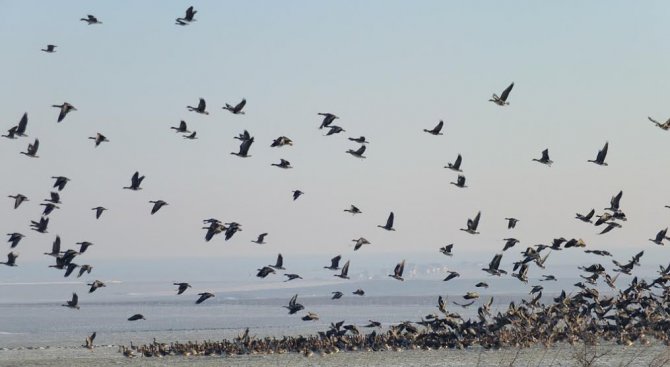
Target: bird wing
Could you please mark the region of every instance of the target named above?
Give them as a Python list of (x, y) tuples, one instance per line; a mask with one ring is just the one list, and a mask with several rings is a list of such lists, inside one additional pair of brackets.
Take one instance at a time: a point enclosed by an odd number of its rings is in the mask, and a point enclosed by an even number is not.
[(204, 99), (202, 98), (199, 99), (198, 110), (203, 111), (204, 111), (206, 107), (206, 103)]
[(363, 145), (354, 153), (357, 155), (362, 156), (364, 153), (366, 149), (366, 147), (367, 146)]
[(78, 301), (78, 295), (75, 293), (73, 293), (72, 300), (72, 305), (77, 305)]
[(283, 265), (283, 256), (280, 254), (279, 253), (277, 259), (276, 263), (276, 267), (282, 267)]
[(234, 109), (237, 112), (241, 111), (243, 109), (247, 102), (246, 99), (244, 99), (236, 105)]
[(387, 220), (386, 227), (388, 228), (392, 228), (393, 226), (394, 218), (394, 214), (395, 213), (391, 212)]
[(342, 271), (341, 275), (345, 276), (349, 273), (348, 272), (350, 261), (348, 260), (345, 264), (342, 269)]
[(511, 83), (502, 93), (500, 97), (500, 99), (505, 102), (514, 86), (514, 83)]
[(454, 163), (453, 167), (457, 169), (459, 169), (462, 161), (462, 157), (461, 154), (458, 154), (457, 158)]
[(595, 160), (602, 162), (604, 162), (605, 159), (608, 151), (608, 142), (606, 142), (606, 143), (603, 148), (603, 149), (598, 152), (597, 159)]
[(240, 149), (239, 154), (245, 156), (247, 155), (251, 145), (253, 142), (253, 138), (249, 138), (249, 139), (243, 141), (241, 145), (240, 144)]
[(331, 259), (331, 267), (336, 268), (339, 266), (339, 263), (341, 259), (341, 255), (339, 255)]
[(27, 113), (24, 113), (18, 125), (18, 127), (16, 131), (19, 134), (23, 134), (25, 131), (27, 126), (28, 120)]
[(443, 127), (444, 123), (443, 124), (443, 120), (440, 120), (439, 122), (433, 130), (435, 131), (433, 132), (439, 133)]
[(542, 151), (542, 156), (541, 160), (546, 161), (550, 160), (549, 159), (549, 154), (548, 149), (546, 149)]
[(479, 220), (480, 222), (481, 212), (478, 212), (478, 213), (474, 219), (474, 221), (472, 223), (473, 227), (470, 229), (476, 230), (478, 226)]
[(612, 209), (613, 208), (618, 209), (619, 207), (620, 201), (622, 197), (623, 193), (623, 191), (620, 191), (616, 196), (612, 197), (611, 202)]

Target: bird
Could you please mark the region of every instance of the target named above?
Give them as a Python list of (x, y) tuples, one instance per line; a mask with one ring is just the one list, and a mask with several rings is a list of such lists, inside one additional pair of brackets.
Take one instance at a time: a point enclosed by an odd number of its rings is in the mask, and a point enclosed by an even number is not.
[(452, 252), (454, 244), (452, 243), (453, 244), (449, 244), (441, 248), (440, 247), (440, 252), (445, 255), (448, 256), (453, 256), (453, 254)]
[(252, 240), (251, 242), (258, 244), (265, 244), (264, 239), (268, 234), (269, 233), (261, 233), (256, 240)]
[(595, 160), (588, 160), (588, 162), (592, 162), (598, 165), (605, 166), (609, 165), (605, 162), (605, 160), (608, 150), (608, 142), (606, 142), (604, 146), (601, 150), (598, 151), (597, 156)]
[(52, 204), (57, 204), (61, 203), (60, 198), (60, 194), (57, 192), (50, 192), (50, 198), (48, 199), (43, 199), (47, 202), (54, 203)]
[(455, 301), (452, 301), (453, 304), (459, 306), (463, 308), (466, 308), (470, 306), (476, 302), (473, 300), (467, 303), (464, 303), (462, 304)]
[(467, 224), (467, 228), (465, 229), (461, 228), (460, 230), (464, 231), (471, 234), (479, 234), (479, 232), (477, 232), (477, 229), (481, 215), (481, 212), (478, 212), (474, 219), (475, 220), (469, 219), (468, 218)]
[(467, 188), (466, 184), (465, 186), (466, 179), (464, 175), (458, 175), (457, 180), (457, 182), (450, 182), (450, 184), (452, 184), (460, 188)]
[(60, 236), (56, 236), (56, 238), (52, 244), (52, 251), (49, 253), (44, 253), (44, 255), (55, 256), (53, 257), (58, 257), (60, 256), (60, 252), (61, 242)]
[(324, 268), (331, 270), (339, 270), (339, 263), (341, 259), (341, 255), (337, 255), (331, 259), (331, 265), (329, 266), (324, 266)]
[(52, 44), (48, 44), (46, 47), (46, 49), (41, 49), (41, 51), (43, 51), (47, 53), (54, 53), (57, 46)]
[(44, 206), (45, 207), (42, 214), (43, 216), (47, 216), (55, 209), (60, 209), (60, 207), (52, 203), (40, 203), (40, 206)]
[(460, 168), (462, 161), (462, 157), (459, 153), (454, 163), (448, 163), (448, 165), (443, 168), (447, 168), (457, 172), (462, 172), (461, 168)]
[(17, 139), (17, 137), (16, 132), (18, 128), (17, 126), (14, 126), (7, 130), (7, 135), (1, 135), (1, 137), (5, 137), (9, 139)]
[(350, 205), (350, 208), (348, 209), (344, 209), (345, 212), (348, 212), (353, 214), (353, 215), (357, 214), (361, 214), (362, 212), (359, 208), (354, 205)]
[(191, 132), (193, 133), (187, 135), (183, 135), (183, 136), (184, 139), (195, 140), (199, 138), (196, 136), (197, 132), (195, 131)]
[(499, 269), (500, 262), (502, 258), (502, 254), (496, 254), (492, 260), (489, 264), (488, 268), (483, 268), (484, 271), (492, 275), (500, 276), (502, 274), (507, 274), (507, 272), (503, 270)]
[(365, 291), (362, 289), (359, 288), (355, 291), (351, 293), (355, 295), (363, 296), (365, 295)]
[(612, 229), (617, 228), (621, 228), (622, 226), (618, 223), (611, 221), (613, 222), (607, 222), (608, 226), (603, 229), (599, 234), (602, 234), (600, 235), (610, 232)]
[(88, 23), (88, 25), (98, 24), (102, 24), (95, 16), (91, 15), (87, 15), (87, 18), (81, 18), (80, 20)]
[(246, 130), (244, 130), (243, 133), (238, 134), (238, 136), (236, 137), (233, 138), (238, 140), (243, 141), (251, 139), (250, 133)]
[(103, 212), (108, 209), (105, 208), (101, 206), (99, 206), (91, 209), (96, 212), (96, 219), (99, 219)]
[(283, 275), (287, 277), (287, 279), (283, 282), (287, 282), (296, 279), (303, 279), (300, 275), (296, 274), (289, 274), (286, 273)]
[(147, 320), (146, 319), (142, 314), (134, 314), (128, 318), (128, 321)]
[(342, 128), (342, 127), (334, 125), (330, 125), (332, 126), (329, 126), (329, 130), (326, 134), (326, 136), (328, 136), (347, 131)]
[(334, 274), (334, 276), (344, 279), (351, 279), (348, 277), (348, 273), (350, 261), (348, 260), (344, 265), (341, 270), (341, 273), (339, 274)]
[(619, 211), (620, 209), (620, 201), (622, 197), (623, 193), (622, 189), (618, 194), (612, 197), (610, 201), (610, 206), (609, 208), (605, 208), (605, 210), (609, 210), (615, 212), (615, 213)]
[(28, 145), (26, 152), (21, 152), (19, 153), (34, 158), (39, 158), (39, 156), (37, 156), (37, 152), (39, 147), (39, 139), (35, 139), (34, 143)]
[(274, 273), (275, 273), (275, 271), (272, 267), (266, 266), (260, 269), (256, 269), (258, 270), (257, 277), (264, 278), (268, 276), (269, 274)]
[(139, 171), (136, 171), (131, 178), (131, 185), (127, 187), (122, 187), (125, 189), (129, 189), (134, 191), (141, 190), (140, 186), (142, 182), (145, 178), (145, 176), (141, 176), (139, 175)]
[(98, 289), (98, 288), (105, 287), (106, 287), (106, 284), (101, 281), (97, 280), (93, 281), (95, 282), (89, 283), (86, 285), (90, 286), (89, 293), (91, 293)]
[(27, 113), (24, 113), (18, 124), (14, 127), (16, 128), (14, 132), (15, 135), (21, 137), (28, 137), (25, 133), (27, 128), (28, 118), (28, 117)]
[(369, 143), (364, 136), (361, 136), (357, 138), (349, 137), (348, 140), (362, 144), (369, 144)]
[(485, 282), (478, 282), (475, 286), (475, 287), (482, 288), (487, 288), (490, 286)]
[(280, 163), (272, 163), (271, 166), (275, 166), (280, 168), (287, 169), (293, 168), (290, 162), (284, 159), (280, 159)]
[(501, 106), (509, 105), (509, 101), (508, 103), (507, 100), (511, 91), (514, 86), (514, 82), (512, 82), (502, 93), (500, 97), (499, 97), (495, 94), (493, 94), (491, 99), (489, 101), (493, 102), (498, 105)]
[(85, 272), (89, 273), (90, 274), (92, 270), (93, 267), (90, 265), (83, 264), (85, 265), (81, 265), (80, 268), (77, 278), (81, 277)]
[(88, 139), (90, 139), (94, 140), (95, 144), (95, 147), (97, 147), (103, 142), (109, 142), (109, 141), (104, 135), (100, 133), (96, 133), (96, 136), (94, 137), (88, 137)]
[(76, 268), (80, 266), (79, 265), (75, 263), (68, 263), (67, 266), (66, 270), (64, 274), (64, 277), (69, 277)]
[(557, 278), (553, 275), (542, 275), (543, 279), (540, 279), (540, 281), (557, 281)]
[(280, 252), (277, 257), (276, 262), (274, 265), (267, 265), (270, 267), (279, 270), (285, 270), (285, 268), (283, 266), (283, 257)]
[(247, 102), (246, 99), (242, 99), (242, 101), (237, 104), (238, 105), (232, 106), (226, 103), (226, 106), (222, 108), (226, 110), (227, 110), (234, 114), (245, 114), (245, 112), (241, 110), (245, 107), (245, 106)]
[(310, 321), (319, 320), (319, 315), (313, 312), (308, 312), (304, 317), (303, 315), (302, 320), (305, 321)]
[(89, 336), (87, 336), (85, 340), (85, 344), (83, 345), (82, 346), (90, 350), (94, 349), (93, 348), (93, 342), (96, 336), (96, 332), (94, 332)]
[(191, 6), (186, 10), (185, 15), (183, 18), (176, 18), (176, 24), (179, 25), (187, 25), (192, 22), (195, 21), (194, 16), (197, 12), (198, 11), (194, 10), (193, 6)]
[(591, 220), (595, 213), (595, 209), (591, 209), (591, 211), (585, 215), (579, 214), (581, 213), (576, 213), (576, 219), (578, 219), (584, 222), (591, 223), (592, 223), (592, 220)]
[(542, 152), (542, 155), (540, 159), (531, 159), (534, 161), (550, 166), (553, 162), (549, 157), (549, 153), (548, 149), (544, 149)]
[(15, 195), (10, 195), (7, 197), (15, 199), (14, 200), (14, 209), (16, 209), (24, 202), (30, 200), (24, 195), (19, 193)]
[(231, 152), (232, 155), (235, 155), (239, 157), (245, 158), (250, 156), (248, 153), (250, 147), (253, 143), (255, 138), (251, 137), (250, 138), (242, 141), (239, 148), (239, 152)]
[(444, 281), (448, 281), (455, 278), (460, 276), (461, 275), (457, 272), (453, 271), (447, 271), (448, 275), (442, 280)]
[(55, 107), (60, 109), (60, 110), (57, 122), (60, 123), (66, 116), (69, 112), (73, 111), (77, 111), (77, 110), (74, 106), (67, 102), (62, 103), (64, 104), (58, 105), (52, 105), (52, 107)]
[(75, 244), (80, 245), (79, 254), (83, 254), (88, 248), (89, 247), (94, 245), (93, 243), (86, 241), (81, 241), (83, 242), (78, 242)]
[(14, 252), (11, 252), (7, 254), (7, 261), (5, 262), (0, 262), (0, 264), (3, 264), (8, 266), (15, 267), (17, 266), (16, 262), (16, 258), (20, 255), (19, 254)]
[(298, 294), (295, 294), (290, 300), (288, 306), (282, 306), (289, 310), (289, 314), (294, 314), (298, 312), (299, 311), (304, 309), (303, 305), (299, 303), (297, 303), (297, 300)]
[(354, 246), (354, 251), (358, 250), (361, 247), (366, 244), (370, 244), (370, 242), (366, 239), (363, 237), (358, 238), (360, 239), (354, 239), (351, 241), (356, 242)]
[(158, 200), (154, 201), (150, 201), (148, 202), (153, 204), (151, 211), (151, 215), (155, 214), (158, 210), (160, 210), (163, 206), (168, 205), (168, 203), (162, 200)]
[(668, 230), (667, 226), (666, 228), (658, 232), (655, 238), (653, 239), (648, 239), (658, 245), (664, 245), (662, 241), (669, 238), (666, 235)]
[(79, 310), (80, 308), (78, 304), (78, 297), (77, 293), (73, 293), (72, 295), (72, 299), (65, 302), (67, 303), (62, 305), (62, 306)]
[(47, 229), (49, 221), (49, 218), (41, 217), (39, 222), (35, 221), (31, 221), (31, 229), (32, 229), (40, 233), (47, 233)]
[(304, 194), (305, 193), (299, 190), (294, 190), (293, 193), (293, 199), (294, 201), (298, 199), (300, 196)]
[(188, 130), (186, 122), (183, 120), (181, 120), (179, 126), (175, 127), (174, 126), (170, 127), (170, 129), (174, 129), (176, 133), (190, 133), (190, 131)]
[(356, 150), (350, 149), (345, 152), (355, 157), (364, 159), (367, 157), (363, 156), (363, 155), (366, 150), (366, 145), (362, 145)]
[(670, 129), (670, 118), (663, 123), (660, 123), (654, 119), (650, 117), (648, 117), (649, 121), (650, 121), (663, 130), (666, 130)]
[(394, 213), (392, 212), (390, 212), (389, 216), (388, 216), (386, 224), (382, 226), (383, 225), (377, 225), (377, 227), (382, 228), (388, 231), (395, 231), (394, 227), (393, 229), (394, 219)]
[(510, 218), (506, 218), (504, 219), (508, 221), (508, 229), (513, 229), (519, 221), (518, 219), (511, 217)]
[(195, 303), (197, 304), (201, 304), (202, 303), (206, 300), (210, 298), (215, 297), (215, 295), (211, 293), (207, 292), (197, 294), (200, 296), (196, 301)]
[(441, 132), (441, 131), (443, 127), (444, 123), (441, 119), (438, 124), (432, 129), (431, 130), (425, 129), (423, 129), (423, 131), (433, 135), (443, 135)]
[(201, 98), (199, 99), (199, 103), (197, 107), (187, 106), (187, 108), (190, 112), (191, 111), (206, 115), (209, 115), (209, 112), (206, 111), (206, 103), (205, 99)]
[(51, 178), (56, 180), (54, 184), (53, 183), (53, 188), (57, 188), (59, 190), (57, 191), (62, 191), (67, 183), (68, 181), (69, 183), (70, 179), (64, 176), (52, 176)]
[(319, 128), (319, 129), (323, 129), (325, 127), (329, 127), (332, 122), (336, 119), (339, 119), (339, 117), (331, 113), (318, 113), (318, 115), (324, 116), (323, 120)]
[(192, 287), (189, 283), (183, 282), (177, 282), (179, 283), (174, 283), (172, 284), (178, 286), (177, 293), (177, 295), (180, 295), (185, 292), (188, 288)]
[(334, 295), (330, 298), (334, 300), (335, 299), (340, 299), (343, 295), (344, 294), (340, 291), (334, 291), (336, 292), (332, 292), (330, 293)]
[(396, 265), (394, 269), (394, 273), (389, 275), (388, 276), (401, 281), (405, 281), (404, 280), (402, 277), (403, 272), (404, 270), (405, 260), (402, 260), (401, 262)]
[(473, 299), (475, 299), (479, 298), (479, 294), (477, 292), (469, 291), (462, 297), (467, 300)]
[(503, 251), (505, 251), (520, 242), (518, 239), (512, 238), (507, 238), (502, 240), (506, 241)]
[(381, 322), (370, 320), (369, 319), (369, 324), (364, 326), (364, 327), (369, 328), (376, 327), (381, 328), (382, 326)]
[(274, 139), (271, 145), (271, 147), (281, 147), (285, 145), (289, 145), (291, 146), (293, 145), (293, 141), (289, 138), (284, 136), (277, 137), (279, 138)]

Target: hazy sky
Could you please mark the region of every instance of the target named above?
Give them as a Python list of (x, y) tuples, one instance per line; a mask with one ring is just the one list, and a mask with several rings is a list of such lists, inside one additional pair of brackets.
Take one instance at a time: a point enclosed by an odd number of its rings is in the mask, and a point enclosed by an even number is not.
[[(648, 115), (663, 121), (670, 116), (670, 51), (668, 18), (670, 3), (662, 1), (467, 2), (385, 1), (190, 1), (3, 1), (0, 18), (1, 128), (3, 133), (29, 112), (28, 138), (0, 140), (3, 168), (0, 230), (3, 234), (18, 231), (27, 235), (17, 249), (21, 262), (52, 263), (45, 255), (57, 233), (62, 237), (64, 250), (83, 240), (94, 242), (85, 259), (192, 257), (220, 258), (222, 266), (234, 266), (236, 256), (259, 256), (272, 263), (278, 251), (286, 258), (313, 253), (316, 265), (339, 253), (355, 262), (351, 239), (363, 236), (373, 243), (359, 252), (384, 254), (397, 253), (398, 260), (433, 254), (440, 261), (439, 246), (455, 242), (455, 254), (480, 257), (484, 263), (503, 247), (503, 237), (515, 237), (522, 241), (502, 262), (508, 265), (526, 247), (561, 236), (583, 238), (589, 247), (610, 250), (621, 260), (642, 249), (661, 256), (645, 259), (649, 264), (667, 262), (666, 252), (647, 240), (669, 224), (668, 154), (670, 134), (651, 125)], [(630, 219), (621, 228), (599, 237), (597, 228), (573, 219), (576, 212), (602, 211), (619, 189), (624, 191), (622, 207)], [(56, 174), (72, 178), (62, 193), (62, 208), (52, 213), (48, 235), (29, 230), (29, 221), (38, 219)], [(206, 244), (201, 220), (212, 217), (241, 223), (244, 229), (227, 242), (220, 236)], [(318, 112), (334, 112), (346, 133), (325, 137)], [(256, 140), (245, 160), (231, 155), (240, 143), (232, 138), (247, 128)], [(443, 167), (460, 153), (468, 188), (459, 189), (449, 184), (457, 175)], [(359, 146), (345, 138), (363, 135), (371, 141), (363, 161), (344, 153)], [(499, 93), (512, 81), (516, 84), (504, 109), (487, 101), (493, 93)], [(195, 5), (197, 22), (183, 28), (173, 24), (189, 5)], [(480, 235), (473, 236), (458, 230), (481, 209)], [(184, 120), (200, 139), (188, 141), (168, 128)], [(122, 189), (136, 170), (147, 176), (139, 193)], [(610, 144), (606, 168), (587, 163), (608, 140)], [(555, 256), (577, 263), (598, 261), (575, 249)], [(78, 108), (57, 125), (58, 110), (49, 106), (67, 101)], [(246, 115), (234, 116), (220, 107), (247, 98)], [(19, 155), (35, 137), (40, 139), (39, 160)], [(185, 107), (196, 104), (200, 96), (208, 100), (209, 117), (190, 112)], [(531, 160), (547, 147), (555, 164), (549, 168)], [(7, 195), (21, 192), (31, 200), (15, 211)], [(294, 147), (269, 148), (271, 141), (282, 134), (293, 139)], [(100, 131), (112, 141), (97, 148), (86, 138)], [(395, 233), (375, 227), (384, 223), (391, 210), (396, 214)], [(148, 201), (159, 199), (171, 204), (152, 216)], [(442, 118), (445, 122), (444, 136), (425, 134)], [(89, 26), (78, 18), (94, 13), (104, 24)], [(518, 229), (507, 231), (504, 217), (519, 217)], [(288, 159), (295, 168), (283, 171), (269, 164)], [(91, 209), (99, 204), (110, 209), (97, 221)], [(261, 232), (269, 232), (265, 246), (250, 243)], [(355, 203), (364, 213), (355, 217), (342, 210)], [(39, 51), (49, 43), (59, 46), (54, 54)], [(294, 203), (290, 193), (297, 188), (306, 193)]]

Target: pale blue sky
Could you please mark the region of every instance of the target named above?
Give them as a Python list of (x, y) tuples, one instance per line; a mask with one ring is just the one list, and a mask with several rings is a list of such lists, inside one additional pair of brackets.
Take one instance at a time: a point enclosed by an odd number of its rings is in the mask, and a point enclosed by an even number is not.
[[(510, 235), (521, 240), (517, 250), (561, 236), (583, 238), (591, 248), (609, 249), (623, 257), (656, 246), (646, 240), (668, 225), (668, 134), (646, 120), (648, 114), (664, 121), (670, 114), (670, 52), (667, 2), (593, 1), (589, 2), (303, 1), (184, 2), (146, 1), (3, 1), (0, 18), (1, 70), (0, 98), (3, 102), (0, 125), (3, 132), (29, 112), (28, 139), (0, 140), (0, 155), (6, 173), (0, 184), (4, 196), (21, 192), (32, 200), (14, 211), (8, 198), (0, 208), (2, 234), (17, 231), (29, 236), (18, 246), (19, 262), (52, 262), (44, 256), (56, 234), (62, 235), (64, 249), (83, 239), (97, 244), (85, 255), (90, 263), (103, 258), (153, 258), (186, 256), (228, 259), (240, 256), (258, 256), (271, 262), (279, 251), (286, 257), (315, 253), (315, 264), (339, 253), (355, 260), (350, 240), (363, 235), (373, 243), (360, 251), (398, 254), (398, 259), (437, 253), (438, 247), (455, 242), (455, 252), (488, 261)], [(623, 228), (598, 237), (599, 229), (574, 220), (574, 213), (607, 207), (611, 196), (624, 189), (622, 207), (630, 219)], [(63, 205), (51, 215), (49, 235), (28, 230), (29, 221), (40, 218), (40, 200), (47, 197), (55, 174), (73, 179), (62, 193)], [(243, 231), (226, 243), (221, 236), (206, 244), (200, 220), (211, 217), (243, 223)], [(346, 133), (324, 138), (317, 112), (336, 112)], [(441, 167), (461, 153), (468, 189), (460, 190), (449, 184), (457, 175)], [(245, 128), (256, 138), (249, 159), (229, 155), (240, 145), (233, 138)], [(371, 141), (364, 161), (343, 153), (354, 147), (345, 137), (361, 135)], [(196, 141), (185, 140), (168, 128), (183, 119), (199, 134)], [(486, 100), (515, 81), (509, 106), (501, 108)], [(136, 169), (147, 176), (141, 192), (122, 190)], [(480, 235), (472, 236), (458, 230), (481, 209)], [(189, 5), (195, 5), (197, 21), (184, 28), (173, 24)], [(49, 106), (67, 101), (79, 109), (57, 125), (57, 110)], [(236, 103), (242, 98), (248, 99), (245, 116), (235, 116), (220, 108), (226, 103)], [(606, 141), (610, 142), (607, 168), (589, 164)], [(195, 104), (200, 96), (208, 100), (209, 117), (188, 112), (185, 106)], [(36, 136), (41, 142), (38, 160), (19, 155)], [(576, 250), (554, 255), (564, 261), (593, 262)], [(532, 161), (546, 147), (555, 163), (550, 169)], [(282, 134), (294, 139), (294, 147), (269, 148), (271, 141)], [(379, 230), (391, 209), (396, 213), (396, 233)], [(421, 131), (445, 120), (444, 136), (433, 137)], [(149, 200), (163, 199), (171, 204), (151, 217)], [(103, 133), (112, 141), (95, 148), (87, 136)], [(284, 157), (296, 168), (284, 171), (269, 165)], [(111, 209), (97, 222), (90, 209), (99, 204)], [(104, 24), (88, 26), (78, 18), (94, 13)], [(506, 216), (521, 218), (517, 230), (506, 231)], [(249, 242), (262, 232), (269, 232), (264, 248)], [(365, 213), (354, 217), (341, 211), (353, 203)], [(55, 54), (45, 54), (39, 50), (49, 43), (59, 45)], [(293, 203), (291, 190), (304, 190), (305, 195)], [(505, 265), (519, 257), (516, 251), (502, 260)]]

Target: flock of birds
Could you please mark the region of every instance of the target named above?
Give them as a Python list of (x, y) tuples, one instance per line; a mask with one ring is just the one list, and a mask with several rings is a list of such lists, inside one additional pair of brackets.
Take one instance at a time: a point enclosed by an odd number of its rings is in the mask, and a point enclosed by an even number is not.
[[(643, 250), (627, 262), (614, 261), (616, 275), (609, 274), (601, 264), (582, 267), (584, 283), (575, 285), (581, 290), (572, 297), (564, 292), (549, 305), (541, 304), (543, 286), (533, 285), (530, 293), (534, 298), (519, 305), (511, 304), (506, 311), (491, 316), (492, 297), (478, 309), (479, 320), (464, 320), (457, 314), (447, 311), (445, 301), (439, 296), (438, 308), (444, 316), (430, 315), (420, 322), (427, 330), (421, 331), (407, 322), (391, 327), (387, 334), (369, 334), (363, 337), (355, 325), (332, 324), (331, 329), (314, 338), (255, 339), (246, 333), (233, 342), (207, 343), (202, 345), (154, 344), (147, 346), (122, 347), (124, 354), (132, 356), (136, 350), (146, 355), (175, 354), (248, 353), (255, 350), (291, 350), (308, 352), (320, 345), (323, 350), (365, 348), (377, 350), (382, 345), (405, 349), (408, 345), (433, 346), (467, 346), (475, 343), (488, 346), (531, 343), (534, 338), (547, 342), (585, 337), (578, 333), (588, 329), (603, 337), (613, 337), (628, 341), (644, 338), (644, 329), (662, 340), (668, 340), (657, 333), (661, 325), (670, 324), (670, 297), (666, 283), (670, 278), (670, 267), (661, 269), (660, 276), (650, 284), (635, 278), (618, 296), (603, 297), (594, 286), (601, 277), (612, 290), (620, 273), (630, 274), (643, 255)], [(551, 251), (587, 247), (583, 239), (554, 238), (550, 245), (539, 244), (525, 248), (510, 274), (523, 283), (528, 283), (528, 271), (532, 265), (544, 270)], [(78, 242), (79, 249), (62, 250), (60, 237), (56, 236), (50, 251), (44, 254), (55, 258), (52, 268), (63, 270), (65, 278), (76, 272), (77, 277), (92, 273), (93, 265), (76, 263), (94, 243), (86, 241)], [(621, 206), (623, 190), (611, 198), (609, 206), (598, 216), (593, 208), (586, 214), (576, 214), (576, 219), (603, 228), (599, 233), (604, 234), (621, 227), (627, 218)], [(61, 206), (61, 193), (71, 179), (63, 176), (53, 176), (53, 191), (40, 205), (44, 207), (40, 218), (29, 223), (32, 231), (48, 234), (50, 214)], [(242, 230), (242, 224), (211, 218), (204, 220), (205, 242), (222, 233), (226, 241)], [(504, 246), (483, 271), (492, 276), (505, 276), (509, 272), (500, 268), (503, 254), (521, 242), (517, 238), (504, 238)], [(296, 293), (285, 307), (291, 315), (304, 311), (303, 321), (319, 320), (319, 316), (300, 303)], [(28, 138), (28, 116), (26, 112), (15, 126), (10, 127), (2, 137), (10, 139)], [(2, 265), (17, 267), (18, 252), (13, 251), (25, 236), (19, 232), (7, 233), (11, 250)], [(250, 151), (255, 138), (246, 130), (233, 138), (240, 140), (239, 151), (229, 153), (242, 158), (251, 157)], [(333, 123), (340, 118), (332, 113), (318, 113), (321, 118), (319, 129), (327, 129), (326, 137), (346, 131)], [(342, 256), (338, 254), (323, 268), (336, 272), (333, 276), (349, 280), (350, 259), (340, 267)], [(459, 174), (456, 181), (450, 183), (459, 188), (467, 188), (463, 167), (463, 157), (459, 154), (454, 162), (443, 167)], [(263, 279), (285, 269), (283, 255), (278, 253), (276, 263), (258, 268), (256, 276)], [(358, 148), (345, 151), (354, 157), (364, 159), (369, 142), (364, 136), (347, 138), (352, 142), (360, 144)], [(493, 94), (490, 101), (501, 107), (508, 105), (514, 82), (499, 95)], [(63, 122), (70, 113), (77, 110), (71, 103), (64, 102), (53, 107), (58, 109), (57, 123)], [(145, 177), (139, 171), (132, 174), (129, 185), (122, 188), (133, 191), (141, 190)], [(482, 212), (478, 212), (461, 230), (477, 236)], [(176, 25), (187, 26), (194, 22), (197, 11), (190, 6), (183, 17), (175, 18)], [(179, 125), (169, 127), (188, 139), (198, 139), (182, 119)], [(399, 281), (404, 281), (405, 259), (396, 264), (388, 276)], [(247, 101), (243, 99), (235, 105), (227, 104), (222, 108), (236, 115), (244, 115)], [(590, 162), (605, 167), (609, 145), (608, 141)], [(36, 137), (21, 154), (37, 159), (40, 142)], [(187, 106), (188, 111), (208, 116), (206, 100), (200, 97), (197, 106)], [(465, 308), (474, 304), (480, 293), (470, 290), (462, 297), (467, 303), (453, 303)], [(15, 210), (31, 199), (18, 192), (10, 196)], [(169, 204), (163, 200), (151, 200), (150, 214), (154, 215)], [(74, 309), (80, 309), (79, 297), (76, 291), (62, 306)], [(284, 135), (273, 140), (271, 147), (291, 146), (294, 142)], [(669, 239), (666, 227), (649, 240), (658, 245)], [(394, 213), (390, 212), (386, 222), (377, 226), (385, 231), (394, 231)], [(192, 286), (188, 282), (175, 282), (177, 295), (186, 294)], [(435, 127), (422, 131), (435, 136), (443, 135), (444, 122), (440, 121)], [(532, 160), (548, 166), (553, 164), (546, 148), (539, 157)], [(105, 287), (105, 283), (97, 279), (87, 284), (89, 294)], [(199, 292), (195, 304), (201, 304), (216, 295), (209, 292)], [(110, 141), (105, 135), (98, 133), (90, 138), (97, 146)], [(355, 252), (370, 243), (366, 238), (353, 239)], [(452, 257), (455, 245), (450, 244), (438, 249), (442, 254)], [(670, 119), (661, 123), (649, 117), (650, 121), (663, 130), (670, 130)], [(94, 15), (80, 19), (90, 25), (103, 24)], [(283, 158), (272, 167), (291, 169), (291, 163)], [(107, 207), (92, 207), (96, 219), (100, 220)], [(513, 230), (521, 220), (511, 217), (506, 218), (509, 230)], [(587, 249), (586, 253), (602, 256), (612, 256), (608, 251)], [(267, 232), (250, 241), (260, 245), (266, 243)], [(343, 210), (355, 215), (363, 213), (355, 204)], [(285, 272), (286, 282), (303, 278), (298, 274)], [(96, 332), (86, 338), (85, 347), (92, 349)], [(444, 282), (461, 276), (457, 271), (449, 270)], [(128, 321), (146, 320), (140, 313), (129, 316)], [(332, 292), (332, 300), (340, 299), (345, 294), (339, 290)], [(546, 273), (540, 281), (556, 281), (555, 276)], [(49, 44), (41, 51), (54, 53), (57, 46)], [(651, 287), (661, 287), (664, 294), (658, 295), (651, 292)], [(297, 189), (291, 193), (294, 201), (304, 193)], [(381, 322), (370, 320), (368, 327), (381, 327)], [(487, 282), (478, 282), (475, 288), (488, 288)], [(353, 294), (363, 297), (365, 290), (358, 289)], [(635, 331), (628, 325), (638, 325)]]

